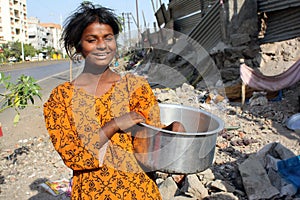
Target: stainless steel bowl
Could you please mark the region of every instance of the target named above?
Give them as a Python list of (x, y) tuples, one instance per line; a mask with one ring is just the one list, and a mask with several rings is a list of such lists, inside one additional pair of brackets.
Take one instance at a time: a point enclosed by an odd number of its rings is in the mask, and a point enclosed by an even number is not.
[(287, 128), (289, 128), (291, 130), (295, 131), (296, 133), (300, 133), (300, 113), (296, 113), (298, 114), (295, 114), (291, 116), (286, 120), (286, 124)]
[(159, 104), (160, 109), (161, 121), (163, 124), (168, 125), (174, 121), (178, 121), (183, 124), (187, 132), (177, 132), (169, 131), (151, 126), (144, 123), (136, 125), (133, 130), (134, 140), (135, 155), (137, 159), (141, 164), (145, 171), (160, 171), (168, 173), (189, 174), (203, 171), (212, 165), (214, 155), (217, 136), (219, 132), (223, 130), (224, 126), (224, 122), (216, 116), (203, 110), (191, 107), (171, 104)]

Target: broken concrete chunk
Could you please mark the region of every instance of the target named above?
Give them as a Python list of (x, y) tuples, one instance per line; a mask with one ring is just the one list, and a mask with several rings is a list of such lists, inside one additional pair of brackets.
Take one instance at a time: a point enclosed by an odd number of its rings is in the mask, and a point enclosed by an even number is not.
[(196, 174), (191, 174), (193, 175), (188, 175), (185, 180), (185, 184), (183, 186), (180, 191), (190, 196), (198, 199), (202, 199), (208, 196), (208, 192), (204, 185), (203, 185), (199, 179)]
[(242, 177), (244, 187), (246, 192), (249, 199), (250, 200), (266, 199), (270, 199), (275, 196), (280, 194), (280, 192), (271, 184), (266, 172), (264, 168), (258, 159), (254, 156), (251, 156), (241, 164), (239, 166), (239, 170)]
[(216, 181), (211, 182), (210, 187), (212, 187), (224, 192), (234, 192), (235, 190), (235, 188), (229, 184), (224, 181), (220, 180), (216, 180)]
[(168, 177), (159, 187), (159, 190), (161, 194), (163, 194), (162, 198), (164, 199), (162, 200), (168, 200), (172, 199), (175, 195), (176, 192), (178, 188), (176, 183), (175, 182), (172, 177)]

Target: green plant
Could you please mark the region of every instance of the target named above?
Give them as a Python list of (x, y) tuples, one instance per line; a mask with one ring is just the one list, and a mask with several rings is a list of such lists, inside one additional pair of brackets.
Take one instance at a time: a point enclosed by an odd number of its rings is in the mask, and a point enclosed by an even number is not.
[(9, 108), (14, 108), (17, 113), (15, 116), (13, 121), (15, 126), (19, 121), (20, 117), (20, 111), (28, 106), (30, 101), (33, 105), (35, 102), (34, 97), (38, 97), (41, 101), (41, 92), (40, 94), (41, 87), (37, 84), (35, 79), (33, 77), (29, 76), (22, 75), (18, 78), (17, 83), (14, 83), (10, 81), (11, 77), (9, 76), (5, 76), (5, 74), (1, 72), (0, 75), (0, 86), (2, 85), (4, 87), (5, 91), (4, 93), (0, 93), (0, 113)]
[[(18, 61), (21, 59), (22, 51), (22, 46), (21, 42), (17, 41), (15, 42), (9, 42), (5, 44), (1, 44), (2, 50), (3, 48), (3, 53), (0, 54), (3, 54), (3, 58), (2, 61), (0, 56), (0, 62), (3, 61), (1, 62), (8, 61), (6, 60), (10, 57), (15, 57)], [(38, 52), (31, 44), (23, 44), (24, 50), (24, 57), (30, 56), (31, 57), (35, 56)]]

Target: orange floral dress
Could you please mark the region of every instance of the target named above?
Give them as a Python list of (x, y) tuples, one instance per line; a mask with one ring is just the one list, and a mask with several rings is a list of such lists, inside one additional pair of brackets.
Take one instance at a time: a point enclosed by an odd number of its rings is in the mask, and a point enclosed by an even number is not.
[(107, 142), (103, 145), (99, 144), (101, 132), (101, 128), (104, 124), (112, 119), (130, 111), (135, 111), (143, 115), (146, 119), (146, 123), (156, 126), (160, 123), (158, 103), (147, 81), (143, 78), (131, 74), (127, 74), (121, 78), (121, 80), (113, 85), (108, 92), (99, 97), (86, 93), (83, 89), (77, 88), (68, 81), (56, 87), (52, 92), (48, 100), (44, 105), (44, 115), (46, 126), (55, 149), (60, 155), (66, 165), (73, 170), (72, 199), (78, 199), (87, 200), (91, 199), (110, 200), (120, 199), (141, 200), (157, 200), (161, 198), (157, 185), (147, 175), (139, 165), (134, 155), (133, 140), (130, 132), (126, 133), (117, 133)]

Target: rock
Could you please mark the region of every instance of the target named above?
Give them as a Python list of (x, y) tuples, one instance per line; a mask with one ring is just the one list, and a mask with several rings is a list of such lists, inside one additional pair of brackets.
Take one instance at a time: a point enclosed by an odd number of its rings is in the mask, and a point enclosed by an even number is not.
[(210, 168), (206, 169), (205, 171), (201, 172), (200, 171), (197, 175), (202, 182), (204, 182), (205, 185), (208, 181), (209, 182), (215, 180), (215, 176)]
[(175, 175), (172, 175), (173, 180), (178, 184), (180, 184), (184, 181), (185, 175), (173, 174)]
[(223, 192), (234, 192), (235, 190), (235, 188), (229, 184), (224, 181), (220, 180), (215, 180), (217, 181), (213, 181), (208, 185), (212, 188), (215, 188)]
[(187, 195), (188, 195), (197, 199), (203, 199), (208, 196), (208, 192), (207, 190), (198, 178), (197, 175), (194, 174), (186, 176), (185, 182), (183, 186), (180, 191)]
[(264, 168), (260, 162), (256, 157), (252, 155), (246, 160), (241, 164), (239, 166), (239, 170), (242, 177), (244, 187), (246, 192), (249, 199), (250, 200), (266, 199), (270, 199), (278, 195), (280, 192), (271, 184), (269, 179)]
[(181, 196), (174, 196), (176, 197), (172, 198), (172, 200), (199, 200), (199, 199), (191, 197)]
[(160, 184), (162, 185), (159, 185), (159, 190), (162, 195), (163, 200), (168, 200), (172, 199), (175, 195), (175, 194), (178, 189), (178, 188), (172, 177), (168, 177), (165, 181)]
[(251, 41), (250, 36), (249, 38), (249, 34), (232, 34), (231, 36), (232, 46), (236, 46), (234, 47), (239, 46), (245, 44)]
[(265, 146), (258, 151), (256, 155), (264, 167), (267, 165), (266, 158), (268, 158), (267, 155), (268, 154), (274, 157), (275, 158), (281, 159), (281, 160), (290, 158), (295, 156), (295, 155), (292, 151), (281, 144), (277, 142), (273, 142)]
[(207, 200), (238, 200), (238, 196), (237, 198), (234, 194), (230, 193), (223, 192), (219, 192), (214, 194), (213, 194), (206, 198), (204, 199)]

